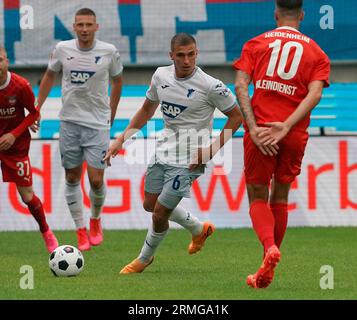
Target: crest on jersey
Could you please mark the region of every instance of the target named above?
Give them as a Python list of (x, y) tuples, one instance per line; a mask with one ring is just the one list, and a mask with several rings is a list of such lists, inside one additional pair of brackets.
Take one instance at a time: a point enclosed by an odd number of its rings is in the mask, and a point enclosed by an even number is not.
[(83, 84), (87, 82), (95, 73), (96, 72), (88, 71), (83, 71), (71, 70), (71, 83), (76, 84)]
[(189, 98), (195, 91), (195, 89), (188, 89), (187, 98)]
[(9, 95), (8, 100), (9, 105), (14, 106), (16, 104), (17, 100), (16, 101), (16, 96), (10, 96)]
[(229, 95), (229, 90), (226, 88), (222, 89), (219, 93), (219, 95), (224, 96), (225, 96), (225, 97)]
[(98, 66), (99, 65), (102, 63), (102, 57), (100, 56), (96, 56), (95, 58), (95, 62)]
[(175, 118), (181, 114), (186, 108), (187, 110), (187, 106), (184, 106), (176, 104), (170, 103), (171, 102), (162, 101), (161, 105), (161, 109), (164, 115), (171, 118)]

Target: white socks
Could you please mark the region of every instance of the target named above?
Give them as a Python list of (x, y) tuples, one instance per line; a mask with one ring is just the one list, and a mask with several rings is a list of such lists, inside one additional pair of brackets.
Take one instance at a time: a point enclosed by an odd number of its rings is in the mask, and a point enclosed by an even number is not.
[(154, 254), (161, 241), (162, 241), (168, 232), (169, 229), (161, 233), (157, 233), (153, 231), (153, 227), (151, 226), (148, 231), (144, 244), (138, 258), (139, 258), (141, 262), (145, 263), (149, 262), (151, 257), (155, 255)]
[(80, 182), (74, 183), (70, 183), (66, 181), (65, 184), (65, 196), (69, 210), (71, 214), (77, 229), (85, 227), (83, 216), (82, 193), (80, 187)]
[(196, 217), (192, 215), (182, 207), (181, 206), (177, 206), (172, 212), (169, 218), (169, 220), (177, 223), (189, 231), (190, 231), (193, 236), (197, 236), (198, 235), (202, 232), (203, 228), (203, 222), (200, 222), (197, 217)]
[(98, 189), (94, 189), (91, 187), (89, 195), (91, 206), (91, 218), (99, 219), (101, 217), (99, 217), (103, 207), (106, 195), (106, 188), (103, 182), (103, 185)]

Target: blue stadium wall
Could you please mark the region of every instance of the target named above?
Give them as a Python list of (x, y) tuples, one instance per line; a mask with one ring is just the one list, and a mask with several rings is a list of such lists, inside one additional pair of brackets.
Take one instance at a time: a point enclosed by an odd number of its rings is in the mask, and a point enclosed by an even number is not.
[[(274, 15), (274, 0), (238, 0), (234, 1), (226, 0), (154, 0), (150, 1), (130, 0), (77, 0), (72, 1), (58, 0), (37, 1), (33, 0), (3, 0), (0, 4), (0, 43), (6, 47), (11, 63), (18, 66), (46, 66), (50, 51), (59, 40), (71, 39), (74, 35), (72, 29), (74, 12), (83, 6), (92, 8), (96, 13), (100, 28), (97, 35), (100, 39), (113, 43), (120, 49), (124, 64), (141, 65), (155, 65), (169, 62), (168, 52), (170, 39), (177, 32), (189, 32), (196, 36), (199, 43), (201, 64), (223, 64), (230, 63), (238, 56), (245, 41), (267, 30), (275, 28)], [(357, 13), (357, 1), (353, 0), (306, 0), (304, 5), (305, 17), (301, 31), (315, 40), (322, 47), (332, 60), (357, 60), (357, 22), (355, 18)]]

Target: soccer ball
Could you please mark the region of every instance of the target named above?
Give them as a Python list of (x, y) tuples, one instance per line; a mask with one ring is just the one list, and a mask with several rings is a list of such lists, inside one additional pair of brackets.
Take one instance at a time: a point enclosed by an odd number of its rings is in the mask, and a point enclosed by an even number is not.
[(52, 272), (55, 276), (67, 277), (74, 276), (78, 275), (83, 270), (84, 264), (84, 258), (82, 254), (76, 247), (69, 245), (63, 245), (58, 247), (50, 254), (49, 261), (49, 267)]

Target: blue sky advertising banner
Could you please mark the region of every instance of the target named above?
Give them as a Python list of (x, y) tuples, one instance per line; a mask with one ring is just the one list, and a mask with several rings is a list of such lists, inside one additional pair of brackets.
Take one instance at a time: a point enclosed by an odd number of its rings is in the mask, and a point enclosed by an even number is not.
[[(225, 64), (230, 63), (239, 56), (243, 44), (249, 39), (268, 30), (275, 28), (274, 14), (275, 0), (100, 0), (1, 0), (0, 5), (0, 44), (6, 47), (12, 65), (25, 66), (46, 66), (51, 50), (58, 41), (74, 38), (72, 27), (75, 12), (82, 7), (89, 7), (95, 11), (100, 28), (97, 35), (101, 40), (115, 44), (121, 53), (124, 64), (141, 65), (159, 65), (169, 63), (168, 53), (171, 37), (178, 32), (188, 32), (196, 37), (200, 51), (199, 64)], [(357, 0), (304, 0), (305, 19), (302, 24), (301, 31), (313, 39), (322, 47), (332, 60), (357, 61)]]

